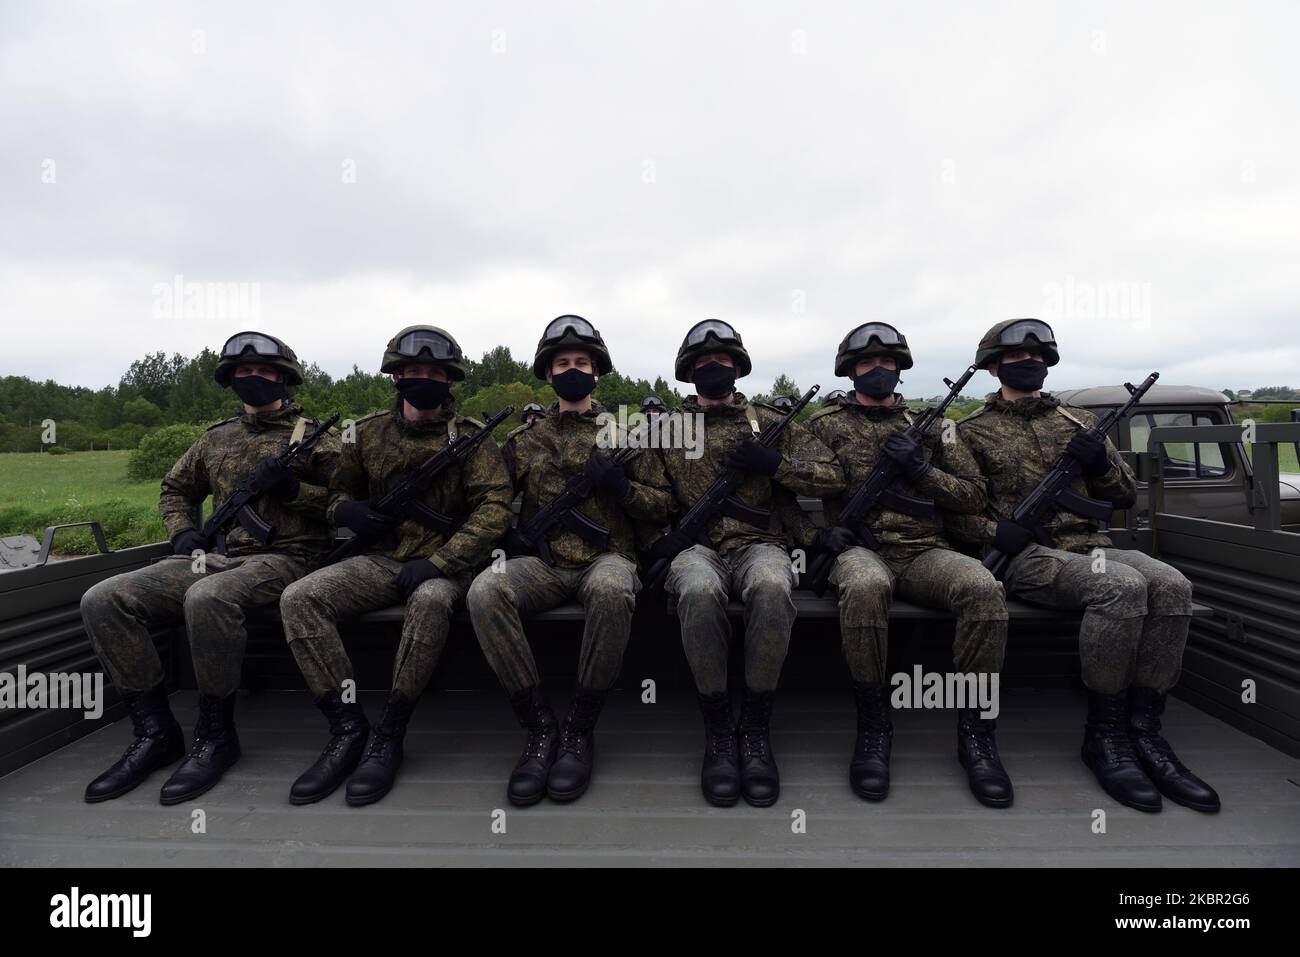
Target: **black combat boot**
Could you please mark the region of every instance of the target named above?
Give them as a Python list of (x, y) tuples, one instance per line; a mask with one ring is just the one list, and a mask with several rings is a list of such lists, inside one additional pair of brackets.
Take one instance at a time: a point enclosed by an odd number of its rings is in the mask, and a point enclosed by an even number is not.
[(740, 796), (740, 773), (738, 761), (737, 728), (729, 694), (725, 692), (710, 694), (698, 694), (698, 700), (705, 724), (706, 742), (701, 778), (702, 791), (709, 804), (724, 807), (734, 806)]
[(888, 689), (884, 684), (855, 682), (854, 689), (857, 717), (857, 734), (849, 771), (849, 782), (852, 790), (862, 799), (881, 801), (888, 795), (890, 780), (889, 765), (893, 730)]
[(773, 805), (778, 799), (780, 786), (778, 769), (770, 747), (769, 728), (775, 692), (755, 692), (747, 687), (744, 694), (738, 732), (740, 748), (740, 781), (742, 797), (752, 806), (765, 807)]
[(359, 703), (344, 703), (338, 690), (332, 690), (326, 694), (315, 699), (315, 704), (329, 722), (331, 738), (314, 764), (299, 776), (291, 787), (290, 802), (294, 805), (304, 805), (319, 801), (331, 794), (354, 772), (364, 754), (370, 726)]
[(571, 801), (581, 796), (589, 785), (594, 762), (594, 727), (606, 699), (607, 691), (578, 687), (565, 718), (561, 724), (557, 754), (547, 779), (547, 793), (554, 801)]
[(133, 725), (135, 738), (118, 761), (92, 781), (85, 790), (85, 801), (95, 803), (119, 797), (135, 788), (155, 770), (179, 760), (185, 753), (182, 731), (170, 708), (165, 687), (161, 684), (147, 691), (124, 693), (122, 697)]
[(1138, 756), (1137, 747), (1129, 735), (1126, 692), (1107, 694), (1088, 690), (1088, 714), (1081, 754), (1084, 763), (1091, 769), (1104, 790), (1118, 802), (1144, 812), (1159, 812), (1162, 807), (1160, 792), (1144, 770)]
[(361, 806), (373, 803), (384, 797), (391, 789), (403, 759), (403, 740), (415, 703), (394, 690), (389, 692), (379, 723), (374, 727), (369, 746), (362, 760), (353, 773), (346, 786), (346, 802), (352, 806)]
[(1220, 801), (1216, 791), (1183, 765), (1165, 738), (1160, 734), (1161, 724), (1160, 718), (1165, 708), (1167, 695), (1150, 688), (1130, 687), (1129, 692), (1129, 733), (1136, 747), (1139, 760), (1146, 773), (1165, 797), (1187, 807), (1204, 812), (1212, 813), (1220, 810)]
[(547, 702), (540, 686), (534, 686), (514, 692), (509, 698), (519, 725), (527, 730), (526, 744), (509, 780), (507, 791), (509, 801), (515, 806), (529, 806), (537, 803), (546, 795), (548, 776), (556, 757), (559, 738), (559, 728), (553, 711)]
[(977, 709), (962, 708), (958, 712), (958, 736), (957, 755), (960, 763), (966, 771), (971, 791), (983, 805), (996, 808), (1010, 807), (1014, 798), (1012, 784), (1000, 760), (995, 737), (996, 720), (981, 718)]
[(160, 790), (160, 800), (163, 805), (172, 805), (190, 800), (206, 792), (218, 783), (225, 772), (239, 760), (241, 752), (233, 717), (237, 694), (233, 692), (223, 698), (201, 693), (198, 700), (199, 714), (191, 750)]

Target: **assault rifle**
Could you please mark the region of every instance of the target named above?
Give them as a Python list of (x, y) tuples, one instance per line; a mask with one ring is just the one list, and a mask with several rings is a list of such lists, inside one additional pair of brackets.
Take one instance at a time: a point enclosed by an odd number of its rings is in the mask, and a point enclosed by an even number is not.
[[(370, 511), (390, 519), (411, 519), (436, 530), (446, 537), (455, 526), (452, 518), (424, 504), (420, 499), (436, 478), (452, 464), (465, 458), (489, 436), (497, 425), (513, 414), (515, 407), (510, 405), (495, 415), (487, 419), (482, 428), (471, 434), (459, 434), (409, 473), (393, 488), (370, 504)], [(337, 546), (325, 559), (326, 565), (364, 553), (379, 537), (358, 532)]]
[[(1010, 517), (1011, 521), (1031, 532), (1041, 541), (1044, 534), (1044, 525), (1053, 515), (1062, 510), (1101, 522), (1109, 521), (1114, 509), (1112, 505), (1077, 493), (1070, 487), (1081, 473), (1080, 463), (1069, 453), (1062, 453), (1055, 464), (1034, 490), (1019, 503)], [(1125, 403), (1102, 416), (1085, 433), (1102, 442), (1111, 427), (1126, 416), (1158, 379), (1159, 373), (1154, 371), (1138, 387), (1126, 382), (1130, 397)], [(999, 579), (1012, 557), (994, 547), (984, 558), (983, 565)]]
[[(252, 504), (257, 497), (267, 491), (250, 474), (221, 505), (217, 507), (202, 528), (201, 533), (209, 543), (216, 542), (232, 526), (237, 523), (263, 547), (271, 545), (276, 535), (276, 529), (259, 514)], [(300, 453), (310, 451), (340, 419), (341, 413), (336, 413), (301, 440), (289, 444), (286, 449), (273, 459), (286, 470)]]
[[(734, 490), (747, 477), (747, 473), (732, 467), (726, 467), (677, 523), (676, 530), (683, 533), (693, 541), (701, 540), (711, 527), (724, 515), (766, 530), (770, 521), (770, 510), (745, 504), (734, 496)], [(771, 447), (821, 388), (814, 384), (782, 417), (762, 430), (755, 441), (762, 446)], [(649, 565), (642, 577), (643, 588), (648, 591), (658, 587), (666, 576), (674, 555), (658, 558)]]
[[(870, 517), (880, 509), (888, 509), (918, 517), (932, 517), (936, 514), (933, 502), (896, 491), (892, 487), (900, 476), (899, 467), (893, 459), (882, 453), (877, 464), (869, 476), (858, 485), (837, 517), (837, 524), (848, 528), (869, 548), (877, 550), (880, 546), (869, 524)], [(944, 378), (950, 390), (939, 404), (926, 410), (902, 433), (922, 444), (936, 423), (942, 420), (946, 411), (977, 371), (977, 366), (971, 365), (956, 382)], [(825, 593), (830, 572), (837, 556), (824, 551), (813, 559), (807, 573), (807, 586), (819, 597)]]

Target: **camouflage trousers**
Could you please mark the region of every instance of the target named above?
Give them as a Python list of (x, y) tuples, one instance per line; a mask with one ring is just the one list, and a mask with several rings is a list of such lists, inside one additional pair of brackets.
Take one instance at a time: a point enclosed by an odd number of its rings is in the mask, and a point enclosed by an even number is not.
[(163, 681), (162, 665), (150, 634), (152, 630), (185, 623), (199, 691), (222, 698), (237, 690), (247, 638), (244, 615), (249, 608), (274, 607), (284, 589), (307, 571), (302, 560), (283, 554), (266, 553), (232, 558), (209, 552), (203, 559), (204, 572), (194, 571), (194, 560), (188, 556), (171, 556), (149, 566), (108, 578), (89, 589), (81, 599), (81, 611), (90, 643), (120, 692), (137, 692), (151, 689)]
[[(361, 555), (318, 570), (287, 588), (280, 600), (281, 618), (290, 648), (314, 696), (340, 689), (344, 681), (354, 677), (353, 668), (339, 633), (338, 620), (403, 603), (393, 580), (404, 563), (383, 555)], [(471, 576), (467, 573), (453, 577), (439, 577), (423, 582), (406, 603), (406, 610), (393, 668), (392, 687), (409, 700), (417, 700), (426, 688), (445, 647), (452, 613), (465, 594)]]
[(889, 605), (894, 594), (906, 600), (956, 613), (953, 659), (957, 673), (1000, 673), (1006, 648), (1008, 615), (1003, 587), (978, 560), (943, 547), (928, 548), (918, 553), (876, 552), (864, 547), (852, 547), (839, 554), (828, 579), (837, 588), (843, 653), (855, 682), (887, 683), (887, 640)]
[(726, 692), (731, 627), (726, 611), (730, 598), (735, 596), (744, 604), (744, 649), (746, 686), (755, 691), (771, 691), (776, 689), (787, 652), (796, 611), (791, 598), (794, 576), (791, 557), (783, 547), (768, 543), (755, 543), (737, 548), (724, 556), (708, 546), (695, 545), (675, 556), (665, 581), (670, 613), (675, 610), (679, 618), (684, 648), (700, 694)]
[(514, 558), (480, 572), (469, 589), (467, 606), (478, 640), (489, 662), (505, 689), (511, 693), (540, 684), (538, 669), (524, 629), (523, 616), (539, 613), (576, 598), (584, 606), (585, 622), (578, 664), (578, 686), (591, 689), (607, 690), (618, 677), (630, 634), (632, 618), (640, 585), (635, 563), (617, 553), (605, 552), (580, 569), (550, 566), (535, 556)]
[(1008, 594), (1043, 606), (1084, 611), (1079, 637), (1082, 678), (1089, 689), (1112, 694), (1133, 685), (1167, 691), (1177, 683), (1190, 624), (1192, 589), (1190, 582), (1176, 569), (1141, 552), (1111, 548), (1100, 549), (1105, 562), (1089, 553), (1079, 554), (1032, 544), (1012, 560), (1004, 577)]

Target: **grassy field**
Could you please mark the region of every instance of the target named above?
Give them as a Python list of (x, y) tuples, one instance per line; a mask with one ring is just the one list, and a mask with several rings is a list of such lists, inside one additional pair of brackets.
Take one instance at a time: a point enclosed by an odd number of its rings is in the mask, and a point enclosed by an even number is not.
[[(126, 478), (127, 451), (77, 452), (59, 456), (39, 453), (0, 453), (0, 535), (32, 534), (39, 539), (46, 526), (94, 519), (102, 523), (110, 548), (119, 548), (165, 540), (167, 536), (158, 511), (159, 481), (131, 481)], [(89, 531), (69, 529), (56, 539), (55, 553), (82, 554), (96, 551)]]

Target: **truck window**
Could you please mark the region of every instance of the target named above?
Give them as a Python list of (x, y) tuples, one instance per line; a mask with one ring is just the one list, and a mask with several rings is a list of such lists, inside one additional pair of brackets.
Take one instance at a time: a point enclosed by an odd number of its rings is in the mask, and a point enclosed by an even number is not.
[[(1217, 443), (1172, 443), (1166, 445), (1165, 478), (1170, 480), (1187, 479), (1219, 479), (1231, 474), (1230, 453)], [(1205, 412), (1155, 412), (1132, 414), (1129, 424), (1132, 449), (1135, 453), (1148, 452), (1148, 441), (1151, 430), (1159, 426), (1201, 426), (1222, 424)]]

